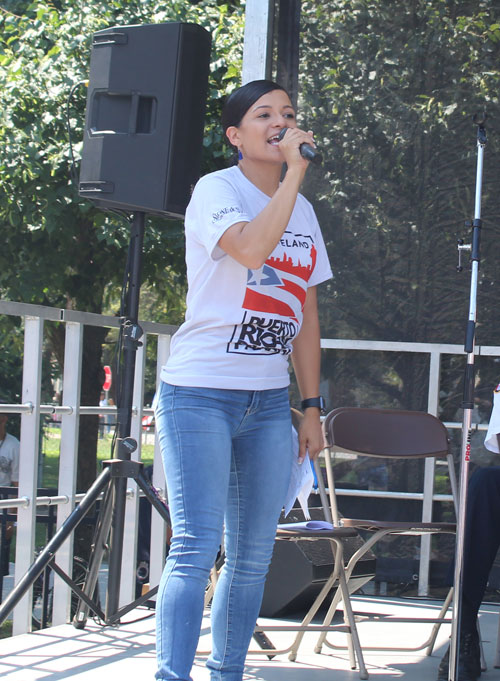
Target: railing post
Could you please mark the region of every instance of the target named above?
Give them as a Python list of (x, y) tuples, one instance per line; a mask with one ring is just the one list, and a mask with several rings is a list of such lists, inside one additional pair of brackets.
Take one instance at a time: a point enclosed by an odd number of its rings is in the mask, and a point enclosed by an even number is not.
[[(28, 498), (30, 502), (27, 507), (19, 508), (17, 514), (17, 525), (15, 571), (16, 584), (27, 571), (33, 561), (35, 542), (36, 518), (36, 505), (39, 447), (41, 376), (43, 333), (43, 318), (37, 317), (25, 316), (22, 398), (22, 403), (32, 403), (34, 409), (29, 413), (22, 413), (21, 420), (19, 488), (19, 496)], [(30, 589), (14, 610), (13, 623), (13, 635), (31, 631), (32, 619), (32, 589)]]
[[(441, 356), (440, 352), (434, 350), (430, 355), (429, 380), (428, 403), (428, 412), (436, 416), (438, 415), (440, 378)], [(432, 522), (432, 517), (434, 487), (435, 475), (435, 458), (428, 458), (425, 461), (424, 480), (422, 513), (422, 522)], [(428, 596), (431, 547), (432, 535), (428, 534), (421, 537), (420, 546), (419, 578), (418, 589), (419, 596)]]
[[(68, 496), (69, 503), (57, 506), (57, 529), (59, 529), (74, 508), (74, 497), (76, 489), (80, 394), (81, 390), (81, 373), (83, 334), (83, 324), (74, 322), (66, 322), (65, 333), (65, 345), (62, 405), (72, 407), (72, 414), (64, 413), (61, 418), (61, 431), (58, 494)], [(71, 591), (64, 581), (54, 573), (54, 592), (52, 621), (53, 625), (64, 624), (70, 620), (70, 607)], [(67, 574), (72, 575), (73, 555), (73, 537), (70, 537), (57, 552), (57, 563)]]
[[(124, 534), (119, 602), (120, 608), (135, 599), (136, 569), (136, 563), (139, 510), (139, 488), (134, 480), (129, 479), (126, 486), (133, 490), (133, 496), (126, 501), (124, 526)], [(144, 380), (147, 337), (145, 333), (141, 340), (142, 344), (137, 350), (135, 368), (133, 396), (133, 404), (137, 411), (132, 415), (130, 436), (137, 441), (137, 450), (131, 454), (131, 460), (139, 462), (141, 458), (142, 436), (142, 424), (144, 393)]]
[[(151, 521), (150, 569), (150, 588), (159, 584), (165, 561), (166, 551), (166, 523), (157, 512), (153, 511)], [(158, 438), (155, 431), (155, 444), (153, 478), (153, 486), (162, 492), (166, 495), (166, 484), (163, 467)], [(157, 389), (160, 384), (160, 375), (161, 369), (167, 360), (170, 353), (170, 346), (171, 336), (163, 335), (158, 335), (157, 358), (157, 374), (156, 381)]]

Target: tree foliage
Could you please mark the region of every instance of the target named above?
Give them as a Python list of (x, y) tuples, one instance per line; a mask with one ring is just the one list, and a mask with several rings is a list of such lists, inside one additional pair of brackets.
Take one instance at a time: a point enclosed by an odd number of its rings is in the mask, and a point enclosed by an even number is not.
[[(336, 278), (320, 292), (323, 335), (332, 337), (462, 343), (468, 306), (469, 276), (455, 274), (457, 237), (468, 236), (463, 224), (473, 213), (476, 151), (472, 113), (485, 109), (489, 114), (483, 190), (483, 245), (478, 305), (479, 314), (478, 343), (497, 343), (496, 291), (499, 229), (496, 184), (499, 173), (500, 8), (494, 0), (410, 0), (404, 4), (383, 0), (337, 0), (333, 3), (303, 0), (300, 66), (300, 110), (326, 154), (325, 173), (310, 169), (306, 191), (315, 204), (329, 250)], [(213, 45), (202, 172), (223, 166), (225, 151), (218, 119), (224, 94), (239, 83), (244, 7), (238, 2), (175, 0), (169, 3), (115, 0), (31, 2), (8, 0), (0, 16), (0, 219), (6, 236), (0, 254), (0, 290), (7, 298), (98, 312), (115, 308), (129, 237), (127, 224), (81, 200), (70, 180), (71, 157), (66, 128), (66, 111), (77, 160), (84, 121), (85, 87), (77, 84), (87, 77), (92, 32), (111, 25), (171, 21), (195, 21), (212, 31)], [(427, 360), (399, 355), (326, 359), (323, 370), (331, 380), (331, 403), (367, 403), (425, 409)], [(182, 226), (175, 221), (148, 220), (144, 253), (144, 278), (159, 321), (180, 322), (185, 285)], [(85, 377), (83, 402), (96, 403), (100, 386), (102, 336), (96, 334), (86, 342), (93, 347)], [(443, 416), (453, 418), (459, 404), (462, 363), (450, 360), (443, 388)], [(481, 367), (481, 380), (491, 386), (491, 368)], [(63, 345), (55, 330), (51, 342), (60, 356)]]
[[(205, 140), (204, 172), (220, 167), (224, 153), (218, 122), (222, 99), (227, 91), (239, 84), (243, 20), (243, 11), (238, 2), (172, 0), (168, 3), (142, 1), (100, 0), (90, 3), (79, 0), (45, 0), (28, 3), (13, 0), (4, 3), (0, 16), (0, 162), (0, 221), (5, 235), (0, 253), (0, 291), (3, 297), (13, 300), (100, 313), (110, 301), (117, 300), (123, 277), (129, 238), (129, 224), (112, 213), (104, 213), (79, 197), (71, 176), (72, 159), (68, 128), (77, 164), (81, 145), (86, 99), (84, 82), (88, 76), (91, 40), (93, 32), (110, 26), (178, 21), (199, 23), (211, 32), (213, 41)], [(153, 219), (147, 221), (144, 248), (143, 276), (150, 289), (160, 302), (161, 321), (180, 322), (183, 311), (178, 301), (184, 297), (185, 285), (182, 225), (178, 222)], [(103, 380), (101, 361), (105, 330), (86, 326), (85, 330), (81, 404), (97, 404)], [(95, 477), (97, 417), (82, 417), (80, 430), (78, 487), (84, 490)], [(47, 332), (52, 350), (62, 365), (64, 344), (63, 328), (48, 324)]]
[[(240, 60), (242, 13), (238, 7), (206, 0), (195, 5), (188, 2), (93, 2), (34, 2), (19, 16), (5, 11), (1, 16), (0, 130), (2, 187), (0, 191), (0, 218), (6, 226), (8, 237), (6, 247), (0, 254), (0, 287), (13, 299), (101, 312), (106, 285), (120, 284), (128, 240), (128, 226), (111, 214), (106, 214), (79, 198), (70, 177), (71, 157), (66, 127), (68, 114), (74, 149), (78, 156), (83, 127), (86, 93), (83, 84), (68, 101), (71, 88), (87, 78), (92, 32), (111, 25), (184, 21), (200, 23), (212, 32), (214, 44), (209, 97), (205, 169), (224, 153), (216, 120), (225, 91), (237, 82)], [(169, 274), (174, 279), (183, 266), (181, 230), (179, 224), (155, 220), (148, 226), (145, 243), (144, 274), (154, 285), (168, 295)], [(18, 276), (12, 277), (13, 263), (18, 264)]]
[[(499, 134), (500, 130), (500, 6), (494, 1), (413, 0), (398, 4), (385, 0), (339, 0), (332, 4), (306, 0), (302, 3), (301, 110), (326, 153), (325, 173), (309, 173), (308, 192), (315, 201), (329, 248), (336, 279), (321, 294), (323, 334), (332, 337), (401, 341), (462, 343), (467, 319), (470, 277), (467, 272), (457, 275), (457, 237), (470, 237), (463, 221), (473, 217), (476, 167), (476, 129), (471, 115), (485, 110), (488, 114), (483, 193), (483, 246), (479, 294), (478, 343), (496, 345), (499, 334), (496, 287), (500, 229), (497, 185), (500, 168)], [(359, 356), (355, 362), (328, 359), (325, 367), (328, 376), (335, 376), (331, 400), (359, 403), (367, 398), (388, 406), (426, 409), (426, 359), (401, 355), (367, 360)], [(457, 410), (457, 371), (452, 384), (445, 387), (454, 399), (448, 410)]]

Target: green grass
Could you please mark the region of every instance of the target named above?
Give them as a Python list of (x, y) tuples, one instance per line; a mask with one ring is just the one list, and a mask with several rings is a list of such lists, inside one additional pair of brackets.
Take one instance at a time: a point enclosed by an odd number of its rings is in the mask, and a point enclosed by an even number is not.
[[(57, 489), (58, 485), (60, 447), (60, 428), (53, 426), (45, 427), (42, 443), (42, 462), (43, 460), (41, 486), (47, 488), (52, 488)], [(97, 456), (98, 460), (97, 473), (99, 474), (101, 470), (100, 462), (112, 457), (112, 432), (98, 439), (98, 445)], [(35, 538), (35, 546), (38, 548), (45, 546), (47, 542), (46, 524), (39, 522), (37, 524)], [(141, 459), (145, 466), (153, 464), (154, 454), (154, 445), (143, 443), (141, 451), (142, 459)], [(11, 561), (15, 555), (15, 536), (11, 545)], [(45, 507), (41, 507), (38, 512), (44, 512)], [(152, 440), (151, 435), (148, 439)]]
[(13, 625), (12, 620), (5, 620), (0, 626), (0, 639), (7, 638), (12, 636), (12, 627)]
[[(56, 427), (50, 427), (45, 429), (42, 445), (42, 458), (43, 462), (42, 487), (57, 487), (58, 483), (60, 440), (60, 429)], [(98, 445), (97, 454), (98, 462), (108, 459), (112, 457), (111, 447), (112, 443), (112, 434), (110, 433), (98, 439)], [(141, 452), (141, 459), (145, 466), (152, 465), (154, 456), (154, 445), (142, 443)], [(99, 473), (101, 469), (98, 464)]]

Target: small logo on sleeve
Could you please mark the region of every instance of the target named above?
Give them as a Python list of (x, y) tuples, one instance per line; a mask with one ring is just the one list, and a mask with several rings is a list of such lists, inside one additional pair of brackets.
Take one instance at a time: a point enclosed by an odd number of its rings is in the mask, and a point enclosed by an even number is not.
[(226, 207), (212, 214), (212, 222), (215, 223), (221, 220), (227, 215), (232, 213), (236, 213), (241, 214), (241, 210), (239, 206), (229, 206), (231, 207)]

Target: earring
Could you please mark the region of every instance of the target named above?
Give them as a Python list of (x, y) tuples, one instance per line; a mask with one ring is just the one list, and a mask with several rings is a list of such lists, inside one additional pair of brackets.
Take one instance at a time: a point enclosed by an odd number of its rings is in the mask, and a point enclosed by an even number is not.
[(241, 150), (238, 149), (238, 160), (242, 160), (243, 158), (243, 156)]

